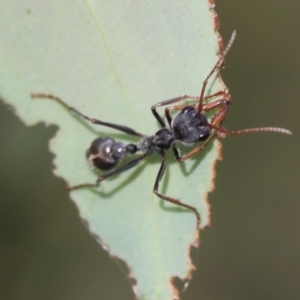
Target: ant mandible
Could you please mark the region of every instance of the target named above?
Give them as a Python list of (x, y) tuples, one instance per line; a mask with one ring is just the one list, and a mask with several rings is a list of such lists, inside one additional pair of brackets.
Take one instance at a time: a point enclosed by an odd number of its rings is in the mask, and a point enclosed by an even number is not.
[[(172, 197), (162, 194), (158, 192), (160, 182), (165, 172), (166, 166), (166, 151), (172, 149), (175, 157), (178, 162), (182, 162), (196, 155), (204, 149), (211, 140), (217, 137), (223, 137), (227, 135), (236, 135), (245, 133), (262, 132), (277, 132), (287, 134), (292, 134), (289, 130), (273, 127), (254, 128), (235, 131), (230, 131), (221, 126), (228, 112), (231, 100), (230, 94), (227, 89), (218, 92), (208, 96), (204, 96), (208, 81), (213, 74), (218, 71), (224, 61), (224, 58), (233, 44), (236, 34), (234, 31), (225, 49), (221, 54), (219, 59), (206, 78), (203, 83), (200, 96), (185, 95), (175, 98), (157, 103), (151, 107), (152, 112), (162, 128), (153, 135), (148, 136), (140, 133), (126, 126), (105, 122), (100, 120), (88, 117), (66, 103), (58, 97), (48, 94), (35, 93), (31, 94), (31, 98), (45, 98), (57, 101), (59, 104), (93, 124), (109, 127), (127, 134), (140, 138), (139, 143), (135, 144), (130, 143), (126, 145), (121, 142), (116, 141), (110, 137), (100, 137), (95, 139), (91, 144), (86, 153), (87, 159), (93, 167), (101, 171), (109, 171), (98, 178), (95, 184), (86, 183), (67, 188), (71, 191), (82, 188), (95, 187), (108, 178), (126, 171), (134, 167), (147, 157), (153, 154), (159, 154), (162, 159), (161, 164), (154, 185), (153, 192), (160, 198), (167, 201), (190, 210), (194, 212), (197, 218), (197, 229), (200, 225), (200, 215), (197, 209)], [(165, 110), (165, 114), (169, 127), (167, 127), (165, 121), (162, 116), (157, 113), (156, 109), (159, 107), (173, 104), (187, 100), (197, 100), (197, 103), (189, 105), (180, 105), (168, 106)], [(182, 157), (176, 145), (177, 142), (190, 147), (195, 145), (202, 141), (204, 142)], [(134, 158), (120, 167), (116, 168), (125, 158), (128, 155), (132, 155), (138, 152), (142, 152), (141, 156)], [(213, 116), (209, 122), (205, 112), (217, 109)], [(222, 98), (205, 104), (203, 102), (213, 98), (220, 96)], [(180, 111), (173, 119), (170, 113), (172, 111)]]

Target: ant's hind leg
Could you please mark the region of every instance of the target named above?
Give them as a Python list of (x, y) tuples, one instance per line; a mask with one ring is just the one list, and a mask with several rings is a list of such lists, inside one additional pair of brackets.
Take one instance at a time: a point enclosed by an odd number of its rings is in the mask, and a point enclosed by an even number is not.
[(162, 194), (158, 192), (159, 184), (165, 172), (166, 166), (166, 158), (164, 153), (162, 156), (162, 162), (154, 185), (153, 192), (160, 198), (167, 201), (179, 206), (180, 206), (192, 211), (196, 216), (197, 220), (197, 229), (199, 229), (200, 225), (200, 215), (197, 209), (194, 207), (187, 204), (183, 203), (176, 199)]
[(80, 184), (73, 186), (69, 186), (67, 187), (67, 191), (71, 192), (72, 191), (79, 189), (86, 188), (95, 188), (99, 186), (99, 183), (97, 182), (95, 183), (88, 183)]
[(53, 100), (57, 102), (67, 109), (78, 115), (82, 118), (92, 123), (93, 124), (105, 126), (125, 133), (131, 135), (140, 137), (144, 137), (144, 135), (138, 132), (133, 129), (126, 126), (111, 123), (105, 122), (102, 121), (97, 119), (91, 118), (83, 114), (73, 107), (70, 106), (63, 101), (63, 100), (56, 96), (54, 96), (50, 94), (36, 93), (32, 93), (31, 96), (33, 98), (40, 98), (49, 99)]
[(94, 188), (99, 186), (101, 182), (110, 177), (117, 175), (126, 171), (136, 166), (137, 165), (144, 159), (149, 155), (145, 154), (137, 158), (132, 160), (120, 167), (112, 171), (100, 176), (94, 184), (90, 183), (86, 183), (77, 185), (70, 187), (68, 187), (68, 191), (71, 191), (83, 188)]

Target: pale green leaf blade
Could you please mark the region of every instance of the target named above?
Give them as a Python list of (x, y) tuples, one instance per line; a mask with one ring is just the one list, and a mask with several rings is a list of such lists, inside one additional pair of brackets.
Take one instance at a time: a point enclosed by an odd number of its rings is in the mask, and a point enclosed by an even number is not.
[[(186, 2), (178, 1), (152, 1), (148, 3), (137, 1), (71, 1), (49, 2), (12, 0), (1, 5), (0, 16), (0, 81), (0, 92), (3, 99), (14, 106), (19, 116), (29, 125), (42, 121), (59, 126), (59, 131), (50, 146), (55, 156), (55, 174), (63, 178), (71, 185), (95, 181), (97, 174), (90, 169), (84, 154), (86, 149), (93, 139), (100, 135), (110, 135), (122, 141), (138, 141), (123, 134), (98, 126), (93, 126), (72, 115), (56, 103), (49, 100), (32, 100), (29, 94), (33, 92), (51, 93), (58, 96), (87, 115), (106, 121), (127, 125), (145, 134), (153, 134), (159, 127), (150, 110), (152, 104), (184, 94), (199, 95), (203, 80), (216, 62), (219, 49), (215, 32), (213, 15), (208, 0)], [(130, 270), (130, 274), (136, 281), (135, 291), (140, 299), (171, 299), (176, 292), (170, 283), (173, 277), (188, 278), (193, 268), (189, 256), (189, 248), (197, 240), (196, 219), (194, 214), (163, 202), (152, 193), (153, 186), (160, 164), (160, 156), (155, 156), (134, 169), (104, 182), (100, 188), (93, 191), (81, 190), (72, 192), (71, 197), (78, 207), (80, 215), (87, 223), (90, 231), (111, 254), (125, 261)], [(209, 209), (206, 196), (213, 186), (214, 165), (219, 153), (218, 143), (214, 142), (213, 148), (180, 166), (170, 154), (167, 173), (160, 187), (161, 191), (195, 207), (200, 211), (202, 228), (209, 223)], [(222, 84), (218, 80), (208, 87), (210, 94), (221, 89)]]

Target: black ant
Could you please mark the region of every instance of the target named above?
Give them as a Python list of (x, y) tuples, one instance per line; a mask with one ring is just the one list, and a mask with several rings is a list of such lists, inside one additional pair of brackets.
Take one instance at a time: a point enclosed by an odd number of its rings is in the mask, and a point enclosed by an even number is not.
[[(101, 182), (110, 177), (121, 173), (134, 167), (147, 157), (153, 154), (159, 154), (162, 158), (162, 162), (155, 181), (153, 192), (162, 199), (186, 208), (194, 212), (197, 218), (197, 228), (199, 228), (200, 222), (200, 215), (196, 208), (171, 197), (158, 192), (159, 184), (164, 174), (166, 167), (166, 151), (172, 149), (177, 161), (182, 162), (194, 156), (203, 150), (208, 143), (216, 137), (223, 137), (227, 135), (236, 135), (245, 133), (262, 132), (277, 132), (287, 134), (292, 134), (289, 130), (274, 127), (270, 127), (247, 129), (236, 131), (230, 131), (221, 126), (227, 114), (229, 109), (231, 98), (227, 89), (218, 92), (208, 96), (204, 96), (206, 87), (209, 79), (214, 73), (219, 71), (219, 69), (224, 62), (224, 58), (234, 42), (236, 32), (234, 31), (228, 44), (215, 65), (204, 81), (202, 87), (200, 96), (185, 95), (175, 98), (157, 103), (151, 107), (152, 112), (162, 128), (153, 135), (148, 136), (140, 133), (126, 126), (105, 122), (86, 116), (57, 97), (49, 94), (31, 94), (32, 98), (48, 98), (56, 101), (69, 110), (73, 112), (91, 123), (108, 127), (140, 138), (139, 144), (124, 144), (115, 140), (110, 137), (100, 137), (95, 139), (91, 144), (86, 153), (87, 158), (91, 165), (95, 168), (102, 171), (109, 171), (98, 178), (95, 184), (82, 184), (71, 187), (69, 187), (68, 191), (89, 187), (96, 187)], [(165, 110), (165, 114), (169, 127), (167, 127), (165, 121), (162, 116), (157, 113), (156, 109), (159, 107), (173, 104), (184, 100), (197, 100), (197, 103), (189, 105), (182, 105), (168, 106)], [(198, 146), (182, 157), (176, 145), (178, 142), (186, 146), (191, 147), (203, 141), (203, 143)], [(140, 151), (142, 155), (115, 169), (125, 158), (128, 155), (132, 155)], [(209, 122), (205, 113), (214, 109), (218, 110)], [(205, 104), (203, 102), (208, 100), (221, 95), (221, 99)], [(172, 111), (180, 111), (173, 119), (170, 113)]]

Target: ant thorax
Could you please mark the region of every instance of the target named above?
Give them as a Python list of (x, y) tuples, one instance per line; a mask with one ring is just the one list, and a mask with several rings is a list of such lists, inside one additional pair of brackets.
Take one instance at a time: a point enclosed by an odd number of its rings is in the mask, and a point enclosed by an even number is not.
[(208, 126), (208, 122), (207, 118), (203, 113), (199, 113), (195, 108), (191, 106), (186, 106), (188, 107), (183, 108), (181, 112), (174, 118), (172, 122), (172, 126), (174, 133), (175, 139), (182, 143), (183, 145), (188, 146), (192, 146), (199, 142), (207, 139), (210, 135), (211, 130)]
[(174, 132), (166, 128), (164, 128), (159, 130), (152, 136), (146, 136), (142, 138), (138, 146), (137, 146), (140, 151), (146, 154), (158, 153), (162, 151), (170, 149), (175, 142)]

